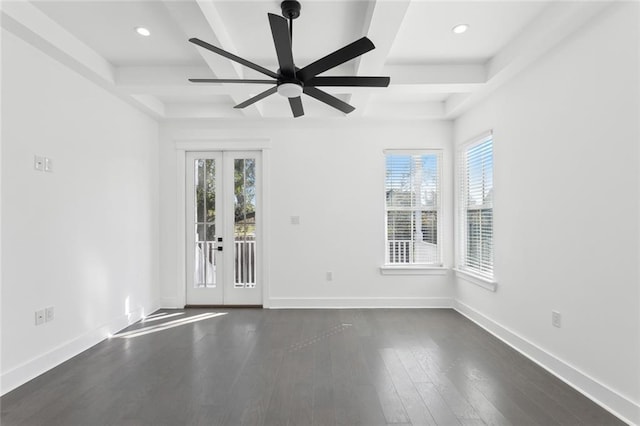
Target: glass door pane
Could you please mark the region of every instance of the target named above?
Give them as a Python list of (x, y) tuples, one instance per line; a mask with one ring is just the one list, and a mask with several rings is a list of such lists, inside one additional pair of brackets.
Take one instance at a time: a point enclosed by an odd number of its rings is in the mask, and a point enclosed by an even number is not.
[(222, 190), (221, 186), (222, 178), (222, 158), (221, 153), (211, 152), (189, 152), (187, 156), (185, 175), (186, 181), (186, 240), (186, 305), (210, 305), (223, 303), (223, 253), (218, 249), (222, 247), (221, 241), (222, 233)]
[(194, 240), (195, 248), (194, 278), (193, 283), (194, 288), (216, 288), (216, 272), (215, 245), (216, 225), (215, 221), (216, 215), (216, 164), (214, 159), (194, 159), (195, 210), (195, 224), (194, 228), (195, 236)]
[(235, 158), (234, 163), (234, 275), (234, 288), (254, 288), (256, 284), (256, 160), (252, 158)]

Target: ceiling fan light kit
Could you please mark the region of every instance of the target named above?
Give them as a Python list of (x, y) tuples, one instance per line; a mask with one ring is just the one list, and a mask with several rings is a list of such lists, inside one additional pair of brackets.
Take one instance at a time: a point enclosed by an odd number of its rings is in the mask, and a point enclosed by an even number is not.
[(288, 98), (292, 98), (299, 97), (303, 93), (303, 89), (300, 84), (287, 82), (288, 83), (282, 83), (277, 86), (277, 93), (284, 97)]
[(304, 116), (304, 111), (301, 98), (303, 93), (347, 114), (353, 111), (355, 107), (316, 87), (387, 87), (390, 82), (390, 77), (366, 76), (319, 76), (324, 72), (338, 66), (376, 48), (366, 36), (302, 68), (295, 67), (292, 50), (293, 20), (300, 16), (301, 6), (298, 1), (287, 0), (281, 3), (282, 16), (267, 13), (277, 56), (279, 67), (277, 73), (196, 38), (188, 39), (192, 43), (243, 65), (269, 77), (271, 79), (188, 79), (195, 83), (228, 83), (271, 84), (275, 86), (235, 106), (234, 108), (244, 108), (272, 94), (276, 93), (288, 99), (294, 117)]

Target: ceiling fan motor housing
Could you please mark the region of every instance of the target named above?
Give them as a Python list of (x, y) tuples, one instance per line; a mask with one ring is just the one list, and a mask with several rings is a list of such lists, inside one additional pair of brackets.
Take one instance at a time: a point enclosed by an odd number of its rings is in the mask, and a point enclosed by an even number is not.
[(300, 15), (301, 6), (299, 2), (294, 0), (286, 0), (281, 2), (281, 8), (283, 17), (290, 19), (297, 19)]

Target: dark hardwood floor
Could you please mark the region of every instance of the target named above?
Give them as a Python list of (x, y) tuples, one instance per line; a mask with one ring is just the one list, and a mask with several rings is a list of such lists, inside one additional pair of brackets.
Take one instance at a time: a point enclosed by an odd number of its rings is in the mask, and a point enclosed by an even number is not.
[[(115, 336), (0, 398), (2, 426), (25, 425), (384, 425), (616, 425), (624, 423), (454, 311), (446, 309), (416, 310), (299, 310), (217, 309), (164, 310), (124, 331), (134, 333)], [(212, 312), (226, 315), (202, 315)]]

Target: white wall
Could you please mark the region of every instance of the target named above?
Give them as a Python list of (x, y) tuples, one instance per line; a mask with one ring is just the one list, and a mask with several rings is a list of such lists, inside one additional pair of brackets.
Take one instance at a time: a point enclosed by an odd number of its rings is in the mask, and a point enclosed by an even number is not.
[[(526, 352), (626, 418), (639, 423), (640, 380), (639, 209), (638, 205), (639, 181), (639, 56), (638, 3), (613, 6), (485, 101), (459, 118), (454, 126), (455, 142), (459, 144), (486, 130), (494, 129), (495, 171), (495, 270), (499, 290), (493, 293), (461, 279), (457, 280), (457, 296), (461, 310)], [(561, 311), (562, 329), (551, 327), (551, 310)]]
[[(158, 188), (158, 127), (157, 123), (4, 30), (2, 36), (2, 329), (2, 393), (7, 391), (74, 355), (158, 306)], [(35, 327), (34, 310), (55, 306), (55, 321)], [(36, 172), (33, 166), (35, 154), (51, 157), (54, 167), (54, 173)]]
[[(451, 122), (381, 122), (354, 120), (315, 121), (312, 116), (294, 120), (288, 119), (268, 124), (247, 120), (223, 122), (205, 127), (197, 122), (168, 124), (164, 129), (161, 150), (161, 257), (162, 303), (167, 306), (179, 306), (183, 303), (184, 279), (176, 265), (178, 241), (178, 227), (185, 226), (177, 219), (177, 210), (181, 207), (177, 195), (175, 142), (192, 140), (209, 141), (269, 139), (271, 144), (266, 165), (268, 202), (266, 251), (269, 257), (268, 273), (269, 295), (266, 305), (271, 307), (418, 306), (449, 306), (454, 292), (449, 274), (433, 276), (382, 276), (378, 268), (384, 264), (384, 148), (443, 148), (447, 169), (451, 160)], [(443, 213), (445, 242), (451, 241), (451, 182), (448, 175), (444, 183), (445, 208)], [(452, 246), (445, 245), (445, 260), (450, 264)], [(290, 216), (300, 216), (300, 225), (290, 224)], [(326, 271), (334, 272), (333, 282), (326, 281)]]
[[(453, 131), (457, 145), (488, 129), (494, 129), (496, 166), (495, 181), (496, 274), (499, 288), (495, 294), (460, 279), (453, 288), (450, 275), (382, 276), (378, 270), (383, 262), (384, 148), (443, 148), (446, 169), (452, 170), (452, 125), (446, 122), (287, 119), (267, 123), (252, 120), (170, 123), (162, 128), (159, 151), (157, 123), (11, 35), (2, 33), (2, 393), (87, 347), (158, 305), (177, 306), (184, 302), (184, 278), (179, 269), (179, 196), (175, 140), (212, 141), (270, 139), (266, 179), (268, 187), (268, 306), (447, 306), (455, 295), (459, 309), (625, 417), (639, 422), (640, 381), (639, 212), (636, 194), (640, 194), (639, 171), (637, 5), (615, 6), (456, 122)], [(443, 239), (447, 266), (452, 263), (452, 173), (444, 181)], [(53, 158), (55, 173), (35, 172), (32, 166), (34, 153)], [(56, 320), (36, 328), (34, 310), (55, 305)], [(550, 310), (563, 312), (563, 327), (557, 330), (550, 325)], [(292, 215), (301, 216), (301, 225), (290, 225)], [(335, 273), (332, 283), (325, 280), (327, 270)]]

